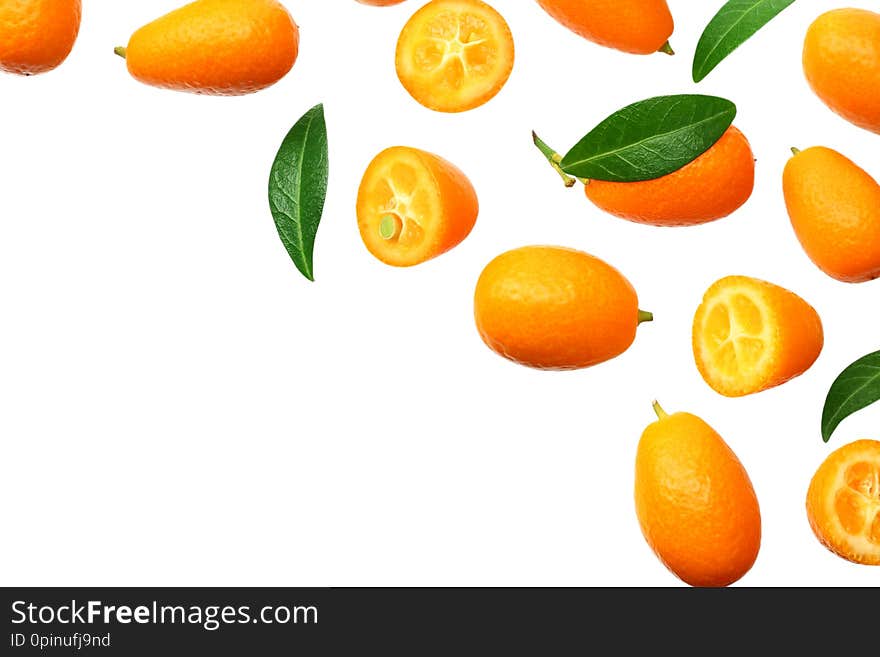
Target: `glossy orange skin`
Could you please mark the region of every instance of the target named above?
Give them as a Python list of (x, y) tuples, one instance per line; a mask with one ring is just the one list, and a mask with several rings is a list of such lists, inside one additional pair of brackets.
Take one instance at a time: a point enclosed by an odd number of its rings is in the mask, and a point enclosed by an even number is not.
[(812, 24), (807, 33), (803, 53), (803, 65), (806, 77), (813, 90), (826, 105), (839, 115), (858, 126), (880, 134), (880, 95), (877, 91), (880, 87), (880, 14), (862, 9), (838, 9), (823, 14)]
[(561, 24), (583, 37), (600, 45), (635, 54), (654, 54), (665, 45), (674, 31), (674, 22), (666, 0), (537, 0), (542, 8)]
[(717, 143), (695, 160), (677, 171), (660, 178), (646, 181), (625, 183), (590, 180), (585, 189), (587, 198), (602, 210), (630, 221), (657, 226), (690, 226), (709, 222), (728, 216), (744, 204), (750, 197), (754, 188), (755, 170), (754, 156), (748, 141), (741, 131), (731, 126)]
[(651, 548), (667, 568), (686, 583), (697, 587), (723, 587), (734, 583), (749, 571), (757, 558), (761, 541), (761, 517), (758, 501), (747, 473), (735, 454), (719, 435), (704, 420), (688, 413), (677, 413), (665, 417), (647, 427), (641, 437), (637, 452), (635, 474), (635, 506), (642, 533)]
[(629, 348), (635, 338), (639, 312), (637, 295), (629, 281), (612, 266), (593, 256), (573, 249), (548, 246), (529, 246), (506, 252), (489, 263), (483, 271), (476, 286), (474, 305), (476, 326), (484, 342), (499, 355), (523, 365), (544, 370), (568, 370), (588, 367), (614, 358)]
[(807, 494), (806, 507), (809, 523), (815, 535), (826, 548), (846, 560), (865, 565), (880, 565), (880, 440), (859, 440), (837, 449), (821, 465), (811, 481)]
[(275, 0), (198, 0), (172, 12), (135, 31), (125, 52), (129, 73), (141, 82), (163, 88), (209, 95), (241, 95), (256, 92), (274, 84), (290, 71), (297, 58), (299, 45), (299, 32), (296, 24), (283, 5)]
[(0, 70), (14, 74), (31, 75), (46, 72), (59, 66), (71, 52), (79, 31), (81, 16), (81, 0), (3, 0), (0, 4)]
[[(472, 231), (479, 213), (479, 203), (475, 189), (465, 174), (456, 166), (438, 155), (410, 147), (397, 146), (382, 151), (369, 164), (359, 187), (356, 207), (359, 231), (366, 247), (379, 260), (392, 266), (405, 267), (420, 264), (445, 253), (461, 243)], [(403, 226), (400, 237), (393, 240), (384, 240), (379, 233), (381, 218), (387, 214), (402, 215), (413, 222), (412, 231)], [(384, 181), (390, 180), (396, 187), (404, 188), (405, 182), (394, 179), (401, 167), (406, 169), (404, 177), (416, 180), (411, 189), (402, 189), (404, 199), (398, 200)], [(412, 197), (415, 202), (408, 201), (405, 197)]]
[[(812, 306), (799, 296), (789, 290), (765, 281), (745, 276), (727, 276), (710, 286), (695, 314), (692, 330), (692, 346), (697, 368), (707, 384), (720, 394), (729, 397), (738, 397), (756, 393), (782, 384), (804, 373), (816, 362), (824, 346), (824, 331), (820, 316)], [(741, 370), (733, 380), (713, 367), (712, 354), (705, 351), (707, 338), (705, 328), (713, 308), (719, 301), (733, 303), (737, 295), (745, 296), (761, 314), (761, 329), (755, 332), (753, 337), (763, 342), (764, 357), (754, 368)], [(754, 328), (739, 326), (737, 332)]]
[(846, 157), (829, 148), (815, 147), (800, 152), (788, 161), (783, 174), (783, 187), (786, 204), (793, 228), (803, 248), (812, 261), (825, 273), (840, 281), (854, 283), (868, 281), (880, 277), (880, 185), (867, 173)]

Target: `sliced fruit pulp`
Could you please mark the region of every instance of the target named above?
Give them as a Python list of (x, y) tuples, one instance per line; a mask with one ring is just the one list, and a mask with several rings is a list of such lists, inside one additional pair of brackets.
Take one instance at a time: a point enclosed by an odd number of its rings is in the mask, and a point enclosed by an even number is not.
[(701, 337), (705, 351), (711, 360), (713, 368), (729, 378), (736, 378), (740, 375), (748, 375), (760, 371), (760, 367), (767, 355), (767, 345), (770, 335), (770, 328), (767, 319), (767, 311), (760, 297), (745, 290), (728, 290), (711, 301), (703, 322)]
[(431, 247), (439, 227), (441, 210), (438, 206), (436, 183), (431, 173), (420, 161), (417, 156), (398, 152), (387, 155), (385, 160), (374, 164), (367, 186), (361, 230), (371, 250), (383, 252), (386, 259), (396, 264), (410, 264), (418, 260), (418, 255)]
[(431, 206), (427, 201), (425, 188), (419, 185), (419, 177), (417, 171), (408, 164), (398, 162), (393, 164), (380, 180), (376, 189), (377, 212), (380, 226), (386, 218), (391, 218), (394, 229), (390, 234), (386, 233), (381, 236), (390, 243), (408, 247), (418, 245), (424, 240), (425, 224), (430, 223)]
[(843, 468), (840, 484), (834, 496), (834, 508), (843, 530), (854, 537), (864, 537), (880, 551), (880, 462), (857, 460)]
[(481, 78), (493, 78), (499, 63), (498, 53), (500, 46), (492, 20), (478, 7), (470, 7), (465, 6), (461, 9), (445, 9), (433, 15), (421, 25), (414, 39), (414, 66), (424, 74), (432, 77), (435, 84), (457, 91)]

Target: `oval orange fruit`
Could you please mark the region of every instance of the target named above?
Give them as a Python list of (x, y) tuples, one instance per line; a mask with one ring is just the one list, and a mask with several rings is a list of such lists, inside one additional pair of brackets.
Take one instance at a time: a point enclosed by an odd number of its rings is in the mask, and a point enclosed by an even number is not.
[(588, 367), (613, 358), (627, 350), (634, 340), (638, 323), (652, 320), (651, 314), (639, 311), (636, 293), (629, 281), (615, 268), (594, 256), (572, 249), (548, 246), (531, 246), (516, 249), (500, 255), (486, 266), (477, 283), (474, 301), (475, 322), (482, 340), (496, 353), (519, 364), (546, 370), (568, 370)]
[(142, 27), (133, 34), (126, 48), (116, 48), (117, 54), (126, 58), (128, 70), (139, 81), (162, 88), (211, 95), (241, 95), (256, 92), (274, 84), (290, 71), (298, 57), (299, 41), (298, 27), (284, 6), (276, 0), (196, 0)]
[(807, 495), (806, 506), (809, 523), (820, 542), (831, 551), (846, 560), (865, 565), (880, 565), (880, 440), (859, 440), (836, 450), (820, 466), (810, 484)]
[(707, 291), (694, 317), (692, 339), (694, 356), (700, 374), (716, 392), (729, 397), (744, 396), (777, 386), (805, 372), (817, 359), (824, 345), (824, 335), (821, 321), (815, 309), (797, 295), (783, 288), (767, 282), (743, 276), (729, 276), (714, 283)]
[(59, 66), (71, 52), (79, 31), (81, 16), (81, 0), (16, 0), (0, 2), (0, 70), (21, 75), (31, 75), (46, 72)]
[(658, 226), (682, 226), (702, 224), (728, 216), (744, 204), (750, 197), (754, 188), (755, 170), (754, 156), (748, 141), (741, 131), (731, 126), (713, 146), (696, 159), (677, 171), (657, 179), (637, 182), (610, 182), (591, 180), (585, 187), (587, 198), (602, 210), (630, 221)]
[(785, 200), (792, 226), (803, 248), (812, 261), (825, 273), (840, 281), (854, 283), (868, 281), (880, 277), (880, 185), (867, 173), (846, 157), (828, 148), (815, 147), (798, 152), (788, 162), (784, 170), (783, 185)]
[(701, 587), (722, 587), (734, 583), (749, 571), (757, 558), (761, 541), (761, 518), (759, 504), (748, 474), (735, 454), (716, 431), (700, 418), (685, 412), (668, 415), (654, 402), (658, 420), (647, 427), (641, 437), (637, 450), (635, 476), (635, 506), (642, 533), (651, 548), (667, 568), (686, 583)]
[(635, 54), (650, 54), (660, 51), (672, 53), (667, 42), (674, 31), (674, 22), (666, 0), (538, 0), (539, 5), (558, 22), (583, 37), (600, 45)]
[(862, 9), (836, 9), (823, 14), (810, 26), (805, 39), (803, 54), (803, 65), (806, 77), (813, 90), (827, 106), (842, 117), (858, 126), (880, 134), (880, 96), (874, 90), (880, 88), (880, 14)]
[(454, 165), (437, 155), (409, 147), (392, 147), (379, 153), (368, 166), (359, 188), (357, 200), (357, 215), (360, 234), (368, 250), (382, 262), (395, 266), (412, 266), (443, 254), (463, 241), (474, 227), (479, 211), (477, 195), (466, 175)]
[(514, 44), (512, 35), (504, 18), (493, 8), (481, 0), (431, 0), (412, 16), (401, 32), (396, 51), (396, 71), (403, 86), (416, 101), (430, 109), (443, 112), (462, 112), (482, 105), (494, 97), (509, 79), (514, 63)]

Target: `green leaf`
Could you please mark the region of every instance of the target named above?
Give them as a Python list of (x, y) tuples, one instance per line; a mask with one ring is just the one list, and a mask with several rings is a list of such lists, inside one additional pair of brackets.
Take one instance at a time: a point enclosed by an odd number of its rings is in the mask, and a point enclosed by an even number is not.
[(793, 4), (795, 0), (729, 0), (712, 19), (704, 31), (696, 49), (693, 64), (693, 82), (700, 82), (722, 61), (736, 49), (785, 9)]
[(313, 266), (313, 255), (315, 239), (324, 208), (329, 173), (327, 132), (324, 117), (323, 105), (319, 104), (307, 112), (292, 128), (282, 142), (271, 169), (269, 184), (269, 201), (273, 217), (281, 240), (299, 271), (309, 280), (314, 281)]
[(823, 441), (828, 442), (834, 431), (843, 420), (854, 413), (880, 400), (880, 350), (863, 357), (853, 363), (842, 372), (831, 386), (824, 405), (821, 424)]
[(717, 142), (731, 124), (736, 114), (736, 107), (731, 101), (718, 97), (699, 95), (679, 95), (652, 98), (631, 105), (611, 115), (590, 132), (563, 157), (560, 165), (565, 172), (579, 178), (619, 182), (633, 182), (654, 179), (670, 174), (693, 161)]

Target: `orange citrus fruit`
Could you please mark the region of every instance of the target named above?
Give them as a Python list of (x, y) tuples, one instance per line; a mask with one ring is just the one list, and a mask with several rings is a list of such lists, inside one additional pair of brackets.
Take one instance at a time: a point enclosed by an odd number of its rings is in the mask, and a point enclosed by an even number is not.
[(792, 292), (767, 282), (743, 276), (731, 276), (719, 280), (708, 289), (695, 315), (692, 335), (693, 351), (698, 369), (709, 386), (722, 395), (734, 397), (755, 393), (781, 384), (805, 372), (818, 358), (824, 344), (823, 327), (818, 314), (808, 303)]
[(211, 95), (241, 95), (255, 92), (274, 84), (290, 71), (298, 57), (299, 41), (298, 27), (284, 6), (276, 0), (196, 0), (142, 27), (133, 34), (126, 48), (116, 48), (117, 54), (126, 58), (128, 70), (139, 81), (162, 88)]
[(639, 311), (637, 295), (629, 281), (615, 268), (594, 256), (572, 249), (548, 246), (530, 246), (509, 251), (492, 260), (482, 272), (476, 287), (474, 306), (476, 324), (483, 341), (499, 355), (526, 366), (548, 370), (569, 370), (591, 366), (613, 358), (624, 352), (633, 343), (639, 322), (652, 320), (651, 314)]
[(539, 4), (558, 22), (586, 39), (607, 47), (635, 54), (650, 54), (662, 50), (671, 54), (668, 41), (674, 29), (674, 22), (666, 0), (538, 0)]
[(410, 19), (401, 32), (396, 51), (396, 69), (400, 81), (413, 98), (426, 107), (443, 112), (461, 112), (483, 105), (499, 92), (511, 74), (514, 61), (514, 42), (508, 25), (497, 11), (481, 0), (432, 0), (416, 12)]
[(809, 486), (806, 503), (808, 519), (814, 533), (822, 544), (837, 555), (852, 562), (868, 565), (880, 565), (880, 440), (859, 440), (838, 449), (829, 456), (818, 469)]
[(814, 147), (797, 153), (786, 165), (783, 177), (783, 186), (786, 204), (793, 228), (803, 248), (812, 261), (827, 274), (840, 281), (855, 283), (880, 278), (880, 185), (866, 172), (840, 153), (824, 147)]
[(880, 134), (880, 96), (874, 91), (880, 87), (880, 14), (862, 9), (836, 9), (823, 14), (810, 27), (806, 36), (803, 53), (803, 66), (808, 82), (814, 91), (827, 106), (842, 117), (858, 126)]
[(0, 2), (0, 70), (21, 75), (33, 75), (54, 69), (64, 61), (71, 51), (79, 31), (81, 16), (81, 0), (9, 0)]
[(635, 477), (635, 506), (642, 533), (651, 548), (669, 570), (689, 585), (703, 587), (721, 587), (734, 583), (750, 570), (758, 555), (761, 541), (761, 517), (758, 501), (747, 473), (735, 454), (716, 431), (700, 418), (685, 412), (668, 415), (655, 403), (658, 420), (647, 427), (641, 437), (637, 451)]
[(675, 172), (654, 180), (622, 183), (591, 180), (586, 186), (586, 196), (599, 208), (616, 216), (635, 222), (660, 226), (680, 226), (701, 224), (722, 218), (734, 212), (750, 198), (754, 187), (755, 169), (754, 157), (748, 141), (741, 131), (731, 126), (716, 144), (692, 162)]
[(461, 170), (441, 157), (418, 149), (398, 146), (384, 150), (371, 161), (363, 177), (357, 196), (357, 215), (360, 234), (368, 250), (383, 263), (396, 266), (412, 266), (443, 254), (463, 241), (474, 227), (479, 211), (478, 199), (472, 184)]

